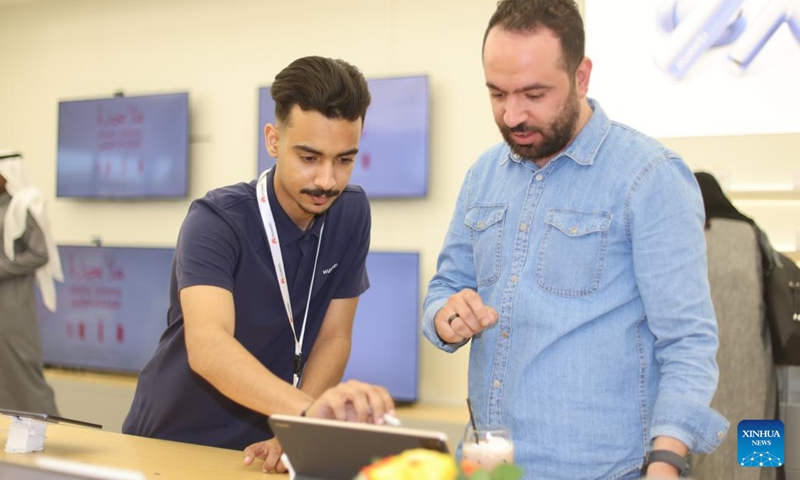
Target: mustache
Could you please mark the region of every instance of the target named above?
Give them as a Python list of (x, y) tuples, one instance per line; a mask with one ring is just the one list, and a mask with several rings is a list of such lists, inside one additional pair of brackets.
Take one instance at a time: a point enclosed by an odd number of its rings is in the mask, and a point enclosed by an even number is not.
[(301, 194), (307, 194), (311, 196), (318, 197), (329, 197), (329, 198), (338, 196), (341, 192), (341, 190), (324, 190), (320, 188), (314, 189), (309, 189), (305, 188), (300, 191)]
[(514, 133), (521, 133), (525, 134), (530, 133), (537, 133), (542, 134), (543, 132), (538, 128), (521, 123), (513, 127), (503, 127), (507, 132)]

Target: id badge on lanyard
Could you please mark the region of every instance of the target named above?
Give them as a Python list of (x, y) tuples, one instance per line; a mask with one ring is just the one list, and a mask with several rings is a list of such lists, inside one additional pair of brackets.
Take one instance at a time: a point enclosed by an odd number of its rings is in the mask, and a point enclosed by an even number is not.
[(325, 225), (323, 221), (320, 231), (314, 262), (306, 307), (299, 337), (297, 336), (283, 260), (277, 228), (268, 198), (268, 175), (271, 169), (267, 169), (261, 174), (257, 183), (256, 194), (276, 273), (284, 305), (292, 332), (295, 345), (293, 364), (293, 384), (296, 388), (299, 385), (302, 367), (302, 347), (310, 304), (321, 243)]

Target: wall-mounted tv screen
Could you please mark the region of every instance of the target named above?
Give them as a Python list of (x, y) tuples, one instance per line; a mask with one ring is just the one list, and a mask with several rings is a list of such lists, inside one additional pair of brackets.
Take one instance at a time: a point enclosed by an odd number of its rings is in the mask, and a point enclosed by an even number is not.
[(170, 271), (174, 248), (135, 248), (76, 246), (58, 246), (65, 278), (64, 283), (56, 282), (57, 306), (56, 312), (47, 311), (39, 297), (38, 309), (45, 365), (94, 370), (137, 373), (150, 358), (167, 323)]
[(182, 198), (187, 196), (189, 125), (188, 92), (141, 96), (120, 96), (109, 98), (59, 102), (57, 156), (57, 197), (120, 199)]
[[(428, 76), (409, 76), (368, 80), (372, 101), (368, 110), (356, 160), (350, 183), (362, 186), (370, 198), (424, 197), (427, 193), (428, 175), (428, 142), (429, 118)], [(275, 122), (275, 104), (271, 97), (269, 87), (261, 87), (259, 91), (259, 118), (258, 169), (259, 173), (275, 164), (274, 160), (265, 150), (264, 125)]]
[(373, 252), (368, 253), (367, 266), (371, 287), (360, 297), (354, 323), (351, 354), (343, 379), (355, 379), (385, 386), (397, 403), (413, 403), (418, 399), (419, 293), (419, 254), (411, 252)]

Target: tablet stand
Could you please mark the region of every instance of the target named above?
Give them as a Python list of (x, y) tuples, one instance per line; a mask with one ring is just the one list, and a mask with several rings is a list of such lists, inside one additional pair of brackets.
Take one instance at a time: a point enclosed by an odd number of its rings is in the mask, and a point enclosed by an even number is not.
[(10, 425), (8, 431), (8, 438), (5, 447), (5, 452), (10, 453), (29, 453), (43, 450), (46, 430), (47, 426), (46, 422), (34, 419), (12, 416)]

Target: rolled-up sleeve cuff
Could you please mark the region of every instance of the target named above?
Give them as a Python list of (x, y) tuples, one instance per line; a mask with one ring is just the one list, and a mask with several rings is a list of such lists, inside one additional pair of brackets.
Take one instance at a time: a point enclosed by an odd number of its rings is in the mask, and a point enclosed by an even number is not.
[(666, 436), (676, 438), (685, 444), (691, 452), (702, 453), (710, 453), (722, 442), (729, 428), (729, 422), (721, 415), (709, 407), (693, 400), (675, 396), (660, 396), (656, 401), (653, 418), (650, 429), (651, 442), (655, 437)]
[(466, 343), (468, 341), (452, 344), (443, 342), (436, 331), (434, 324), (434, 319), (437, 312), (446, 304), (446, 300), (430, 304), (425, 311), (423, 317), (423, 333), (428, 340), (436, 347), (448, 353), (453, 353)]

